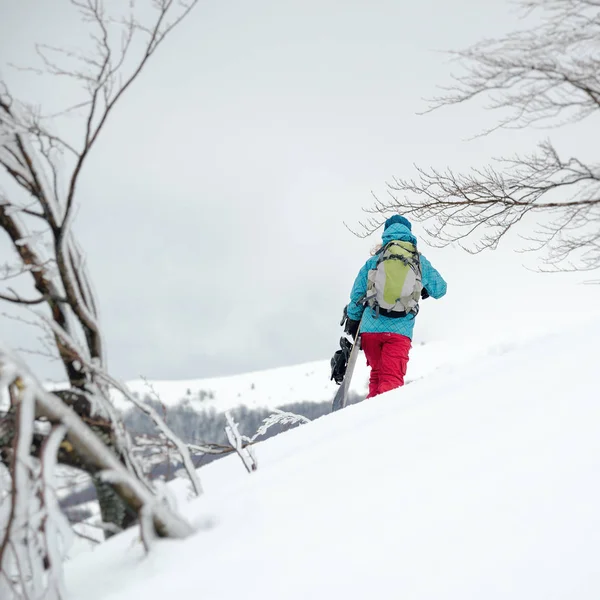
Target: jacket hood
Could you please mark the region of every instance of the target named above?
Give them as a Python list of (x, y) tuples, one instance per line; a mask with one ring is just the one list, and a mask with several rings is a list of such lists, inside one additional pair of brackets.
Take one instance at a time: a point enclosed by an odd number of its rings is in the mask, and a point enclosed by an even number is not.
[(411, 232), (408, 227), (400, 223), (393, 223), (385, 229), (382, 235), (382, 241), (384, 245), (394, 240), (409, 242), (416, 246), (417, 240), (415, 236)]

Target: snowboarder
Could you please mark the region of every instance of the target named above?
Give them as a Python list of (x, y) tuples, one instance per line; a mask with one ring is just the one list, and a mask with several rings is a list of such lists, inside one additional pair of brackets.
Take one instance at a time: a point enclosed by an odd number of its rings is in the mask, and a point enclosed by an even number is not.
[(426, 258), (416, 250), (417, 240), (412, 233), (410, 220), (400, 215), (395, 215), (385, 221), (381, 248), (368, 259), (356, 278), (351, 293), (351, 301), (346, 308), (344, 330), (355, 339), (360, 332), (360, 345), (365, 353), (367, 363), (371, 369), (367, 399), (403, 385), (408, 363), (415, 318), (418, 311), (418, 300), (430, 297), (438, 299), (446, 294), (447, 284)]

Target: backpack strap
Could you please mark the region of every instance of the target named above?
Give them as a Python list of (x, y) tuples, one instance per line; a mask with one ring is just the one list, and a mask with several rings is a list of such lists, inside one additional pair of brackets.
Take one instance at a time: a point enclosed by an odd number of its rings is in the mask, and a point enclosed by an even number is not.
[(386, 309), (382, 308), (377, 304), (373, 309), (375, 312), (374, 318), (377, 319), (381, 315), (390, 318), (402, 318), (410, 316), (416, 317), (419, 311), (419, 307), (418, 303), (410, 312), (402, 311), (404, 312), (391, 312)]

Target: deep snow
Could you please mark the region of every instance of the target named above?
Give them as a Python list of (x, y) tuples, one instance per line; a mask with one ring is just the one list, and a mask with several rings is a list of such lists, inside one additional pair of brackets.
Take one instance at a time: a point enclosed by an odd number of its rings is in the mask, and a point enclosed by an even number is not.
[(184, 512), (198, 526), (198, 534), (183, 542), (162, 541), (145, 557), (137, 530), (130, 530), (67, 564), (67, 583), (72, 600), (185, 600), (345, 598), (457, 599), (596, 600), (600, 597), (600, 393), (597, 380), (600, 333), (600, 318), (567, 331), (505, 342), (481, 342), (478, 357), (458, 363), (449, 344), (447, 360), (407, 386), (305, 425), (255, 446), (260, 470), (248, 476), (236, 455), (199, 469), (206, 495), (188, 503), (188, 485), (180, 480), (171, 485)]

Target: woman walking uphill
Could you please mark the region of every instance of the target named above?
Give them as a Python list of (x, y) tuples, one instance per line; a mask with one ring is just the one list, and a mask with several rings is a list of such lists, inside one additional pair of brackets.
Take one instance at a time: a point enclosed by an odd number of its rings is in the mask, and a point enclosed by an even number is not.
[(361, 346), (371, 369), (368, 398), (404, 385), (415, 320), (418, 309), (418, 301), (427, 297), (440, 298), (446, 293), (447, 284), (438, 272), (424, 256), (417, 251), (417, 240), (411, 231), (411, 223), (402, 215), (394, 215), (385, 222), (381, 249), (365, 263), (355, 280), (351, 293), (351, 301), (346, 308), (345, 331), (355, 338), (360, 333)]

